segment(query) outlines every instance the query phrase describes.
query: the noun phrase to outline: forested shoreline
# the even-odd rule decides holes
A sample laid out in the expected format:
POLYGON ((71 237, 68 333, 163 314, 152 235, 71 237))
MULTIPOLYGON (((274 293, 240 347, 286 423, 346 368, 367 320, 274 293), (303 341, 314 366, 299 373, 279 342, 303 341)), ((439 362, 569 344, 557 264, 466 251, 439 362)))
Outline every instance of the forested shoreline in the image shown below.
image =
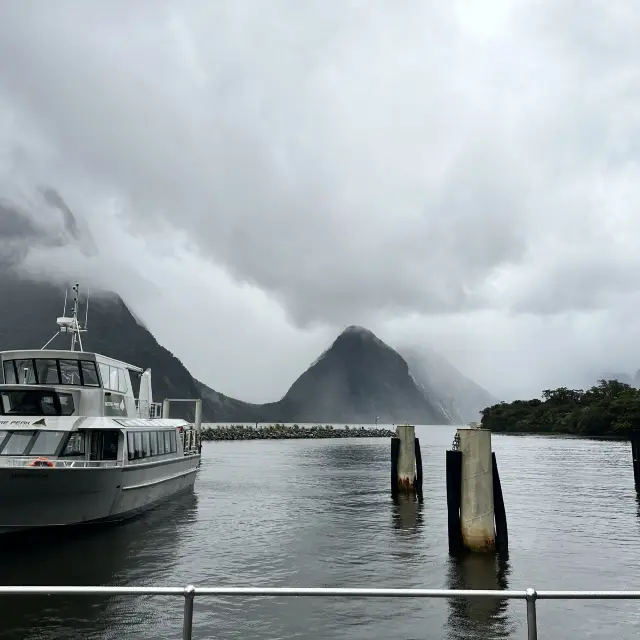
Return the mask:
POLYGON ((628 437, 634 429, 640 429, 640 390, 615 380, 599 380, 598 384, 585 391, 563 387, 553 390, 549 389, 542 391, 542 399, 519 400, 509 403, 504 402, 485 408, 482 412, 481 426, 495 432, 522 433, 566 434, 588 436, 609 436, 628 437))

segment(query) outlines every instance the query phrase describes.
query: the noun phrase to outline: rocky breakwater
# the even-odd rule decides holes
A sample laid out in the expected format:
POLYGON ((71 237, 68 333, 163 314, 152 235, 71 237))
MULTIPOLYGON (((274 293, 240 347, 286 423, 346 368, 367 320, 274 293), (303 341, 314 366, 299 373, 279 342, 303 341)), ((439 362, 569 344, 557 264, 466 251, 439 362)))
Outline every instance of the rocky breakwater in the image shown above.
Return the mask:
POLYGON ((214 427, 204 427, 202 431, 202 440, 245 440, 268 439, 311 439, 334 438, 375 437, 391 437, 395 435, 393 431, 383 428, 374 427, 366 428, 362 426, 358 427, 352 427, 336 428, 332 425, 325 425, 301 426, 297 424, 289 425, 277 424, 269 425, 221 425, 214 427))

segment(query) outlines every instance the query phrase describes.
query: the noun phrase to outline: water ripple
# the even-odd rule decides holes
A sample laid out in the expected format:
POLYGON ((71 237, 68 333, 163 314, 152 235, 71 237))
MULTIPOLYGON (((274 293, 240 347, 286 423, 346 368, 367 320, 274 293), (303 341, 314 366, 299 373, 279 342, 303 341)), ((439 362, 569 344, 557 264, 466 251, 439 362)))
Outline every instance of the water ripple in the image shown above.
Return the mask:
MULTIPOLYGON (((424 463, 424 504, 409 501, 393 504, 389 496, 389 442, 384 440, 206 442, 196 492, 123 525, 37 544, 15 545, 0 566, 3 583, 50 583, 52 575, 67 584, 188 584, 266 586, 329 586, 455 588, 622 589, 639 587, 640 511, 634 492, 629 446, 625 443, 558 438, 494 436, 509 523, 510 557, 506 563, 479 555, 455 561, 447 555, 446 491, 444 481, 445 449, 449 447, 455 430, 444 427, 419 427, 424 463)), ((195 638, 348 638, 372 640, 379 638, 526 638, 525 604, 502 600, 370 600, 246 598, 195 598, 195 638)), ((176 638, 180 634, 182 601, 174 598, 57 598, 5 599, 1 638, 176 638)), ((640 629, 640 611, 634 602, 546 602, 539 602, 540 637, 636 638, 640 629)))

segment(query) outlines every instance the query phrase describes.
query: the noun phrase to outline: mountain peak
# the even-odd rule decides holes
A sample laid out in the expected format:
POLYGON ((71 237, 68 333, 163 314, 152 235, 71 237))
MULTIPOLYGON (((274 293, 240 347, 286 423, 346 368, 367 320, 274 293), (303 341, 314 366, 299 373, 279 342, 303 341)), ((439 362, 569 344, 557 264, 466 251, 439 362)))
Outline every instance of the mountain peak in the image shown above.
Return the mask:
POLYGON ((385 348, 391 348, 379 338, 370 330, 360 325, 350 325, 342 331, 333 343, 334 346, 342 342, 351 341, 370 342, 385 348))
POLYGON ((338 336, 333 343, 294 383, 281 401, 296 421, 304 422, 323 421, 353 423, 373 423, 378 419, 383 422, 394 423, 408 421, 419 424, 443 424, 449 421, 442 409, 420 390, 411 376, 406 362, 398 353, 369 330, 357 325, 350 325, 338 336))
POLYGON ((377 337, 370 330, 362 326, 358 325, 351 325, 346 327, 340 335, 358 335, 370 337, 377 337))

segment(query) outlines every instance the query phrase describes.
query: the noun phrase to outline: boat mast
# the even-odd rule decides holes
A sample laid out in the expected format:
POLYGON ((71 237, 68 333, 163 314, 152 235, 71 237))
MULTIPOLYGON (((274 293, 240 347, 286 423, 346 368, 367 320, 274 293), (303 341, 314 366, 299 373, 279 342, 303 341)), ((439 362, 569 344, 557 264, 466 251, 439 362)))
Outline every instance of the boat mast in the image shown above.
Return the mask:
POLYGON ((71 345, 71 351, 75 351, 76 340, 80 345, 80 351, 83 350, 81 337, 80 334, 80 326, 78 322, 79 293, 79 285, 77 282, 73 289, 74 293, 73 320, 72 332, 71 345))
POLYGON ((70 351, 76 351, 76 344, 79 344, 80 351, 83 351, 83 347, 81 333, 86 332, 87 330, 89 295, 87 293, 87 298, 84 327, 78 322, 79 302, 79 284, 77 283, 71 288, 74 293, 73 308, 73 313, 72 317, 66 317, 67 294, 68 290, 65 291, 65 299, 63 312, 63 316, 57 318, 57 322, 59 329, 45 345, 40 350, 46 349, 48 345, 52 342, 59 333, 71 333, 71 344, 70 351))

